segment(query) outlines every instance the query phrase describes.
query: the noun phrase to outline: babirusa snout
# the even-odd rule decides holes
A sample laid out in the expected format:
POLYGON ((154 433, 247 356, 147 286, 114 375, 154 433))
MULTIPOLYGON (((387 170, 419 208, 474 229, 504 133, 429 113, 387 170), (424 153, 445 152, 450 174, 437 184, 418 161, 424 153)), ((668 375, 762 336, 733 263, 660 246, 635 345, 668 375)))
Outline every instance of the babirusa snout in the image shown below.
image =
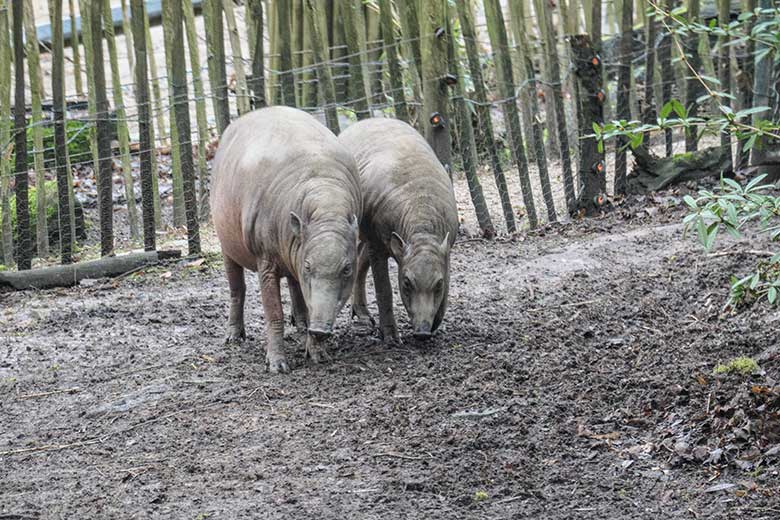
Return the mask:
POLYGON ((425 340, 429 339, 432 335, 432 330, 431 323, 427 321, 422 321, 415 326, 414 331, 414 337, 419 340, 425 340))

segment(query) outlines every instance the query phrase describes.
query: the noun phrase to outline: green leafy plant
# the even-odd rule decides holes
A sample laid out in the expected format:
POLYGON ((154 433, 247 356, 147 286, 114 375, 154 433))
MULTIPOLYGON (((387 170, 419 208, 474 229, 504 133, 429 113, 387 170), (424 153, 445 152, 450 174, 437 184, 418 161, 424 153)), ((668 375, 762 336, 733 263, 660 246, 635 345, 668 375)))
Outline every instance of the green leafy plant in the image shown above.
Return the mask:
POLYGON ((760 367, 754 359, 747 357, 738 357, 725 364, 719 364, 714 369, 714 374, 729 374, 733 373, 745 376, 751 375, 759 371, 760 367))
MULTIPOLYGON (((780 239, 780 198, 768 193, 772 185, 762 184, 766 176, 760 175, 743 186, 732 179, 722 178, 719 187, 714 190, 700 190, 697 198, 687 194, 683 199, 690 212, 684 219, 684 233, 691 231, 695 232, 700 242, 707 251, 711 250, 721 229, 737 239, 741 236, 743 227, 749 222, 758 222, 762 230, 770 234, 772 240, 780 239)), ((761 260, 757 265, 755 271, 742 278, 732 277, 730 295, 727 304, 728 310, 765 298, 771 304, 777 304, 780 300, 780 254, 775 254, 768 260, 761 260)))

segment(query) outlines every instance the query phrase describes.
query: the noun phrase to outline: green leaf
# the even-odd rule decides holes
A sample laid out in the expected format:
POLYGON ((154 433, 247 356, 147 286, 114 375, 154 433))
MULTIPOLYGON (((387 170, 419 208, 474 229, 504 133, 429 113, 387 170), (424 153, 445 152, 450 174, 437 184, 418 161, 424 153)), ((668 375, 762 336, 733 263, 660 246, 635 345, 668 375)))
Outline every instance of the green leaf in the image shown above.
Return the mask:
POLYGON ((669 101, 663 105, 659 114, 660 118, 665 119, 670 115, 673 110, 673 101, 669 101))
POLYGON ((683 201, 692 209, 698 209, 698 207, 695 199, 690 195, 686 195, 683 197, 683 201))
POLYGON ((767 294, 767 298, 770 304, 774 304, 775 303, 777 299, 778 293, 777 289, 774 287, 770 287, 767 294))
POLYGON ((676 100, 671 100, 670 102, 674 111, 680 119, 685 119, 687 116, 687 110, 680 101, 676 100))
POLYGON ((749 286, 750 289, 753 290, 757 287, 760 280, 759 275, 760 274, 756 273, 752 275, 749 286))
POLYGON ((722 182, 726 184, 739 193, 741 193, 742 189, 741 185, 732 179, 724 177, 723 176, 722 181, 722 182))

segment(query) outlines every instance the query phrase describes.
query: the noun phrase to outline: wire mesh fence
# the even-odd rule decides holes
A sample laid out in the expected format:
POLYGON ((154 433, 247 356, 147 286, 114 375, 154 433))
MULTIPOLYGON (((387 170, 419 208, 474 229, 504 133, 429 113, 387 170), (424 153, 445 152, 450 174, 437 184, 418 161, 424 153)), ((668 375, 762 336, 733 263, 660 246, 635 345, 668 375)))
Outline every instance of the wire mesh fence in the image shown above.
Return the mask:
MULTIPOLYGON (((194 175, 200 204, 207 203, 209 163, 219 138, 218 103, 226 101, 232 118, 260 98, 271 104, 280 102, 286 78, 291 77, 295 100, 284 100, 325 120, 325 113, 336 110, 341 128, 356 120, 358 107, 364 102, 374 117, 393 117, 399 99, 406 101, 412 124, 420 130, 433 123, 432 115, 424 113, 424 93, 434 84, 448 83, 450 113, 445 122, 454 159, 455 182, 465 223, 477 229, 475 206, 490 216, 496 232, 503 233, 565 217, 585 206, 575 200, 583 194, 584 171, 591 167, 612 183, 613 155, 600 152, 600 165, 582 165, 581 142, 594 139, 592 129, 582 127, 583 105, 601 103, 604 121, 615 118, 616 82, 622 68, 631 71, 630 119, 639 120, 645 110, 656 110, 675 95, 680 95, 691 75, 684 67, 686 55, 710 44, 705 35, 686 39, 672 34, 669 24, 659 24, 657 40, 648 43, 645 32, 648 21, 668 15, 649 0, 635 15, 642 25, 623 34, 633 45, 620 47, 620 31, 612 2, 603 2, 603 39, 591 43, 592 60, 598 60, 602 91, 584 92, 563 23, 566 13, 547 0, 537 0, 521 17, 499 1, 506 49, 496 39, 480 2, 468 29, 454 6, 450 6, 447 28, 420 23, 413 35, 404 33, 399 2, 392 3, 393 36, 391 45, 367 22, 378 15, 379 6, 371 2, 361 3, 363 39, 355 53, 343 40, 343 22, 335 11, 328 20, 326 57, 316 61, 312 48, 291 48, 292 68, 281 70, 278 39, 291 36, 277 30, 278 7, 292 4, 266 1, 263 20, 254 19, 249 5, 233 5, 236 24, 225 24, 222 37, 225 55, 227 100, 213 80, 208 62, 214 51, 208 44, 208 26, 203 16, 196 16, 187 41, 203 59, 192 64, 192 52, 187 57, 185 88, 192 126, 189 135, 174 137, 172 76, 161 27, 149 27, 149 81, 153 94, 146 104, 155 135, 149 148, 139 146, 139 110, 130 49, 125 34, 115 36, 116 59, 105 56, 106 77, 113 73, 120 79, 107 82, 104 95, 113 102, 109 114, 99 113, 76 88, 76 75, 89 77, 86 42, 82 39, 80 65, 71 50, 67 55, 65 99, 68 109, 67 143, 71 173, 77 188, 96 186, 96 164, 109 159, 112 165, 112 197, 117 219, 141 218, 129 209, 141 201, 138 157, 145 152, 153 153, 158 190, 154 195, 164 210, 156 209, 157 227, 182 226, 182 175, 194 175), (422 40, 441 38, 441 30, 451 49, 447 74, 424 77, 415 50, 422 40), (115 142, 124 128, 130 137, 129 153, 117 143, 105 157, 95 151, 95 125, 107 117, 115 142), (263 27, 263 93, 250 91, 255 63, 253 33, 263 27), (655 55, 671 37, 681 41, 671 49, 671 63, 656 63, 653 70, 645 70, 649 55, 655 55), (402 87, 394 88, 387 54, 391 47, 398 51, 402 87), (176 145, 193 151, 194 172, 182 172, 176 145), (322 67, 330 69, 334 99, 323 98, 322 67), (649 109, 636 86, 649 82, 656 102, 649 109), (356 92, 351 59, 359 59, 364 91, 356 92), (471 154, 477 159, 476 176, 461 175, 471 154), (474 143, 458 137, 460 125, 472 126, 474 143), (559 62, 558 79, 551 78, 551 61, 559 62), (481 188, 484 203, 475 200, 474 182, 481 188), (545 26, 544 9, 551 9, 553 24, 545 26), (512 111, 518 109, 520 126, 514 127, 512 111), (508 60, 508 73, 500 71, 503 58, 508 60), (522 156, 530 158, 525 176, 522 156), (121 90, 123 102, 117 105, 117 89, 121 90), (664 74, 663 67, 672 67, 675 74, 664 74)), ((36 189, 54 177, 51 103, 43 96, 44 117, 26 123, 30 152, 27 168, 17 169, 13 163, 16 133, 7 118, 8 131, 0 134, 3 162, 1 191, 3 263, 11 266, 19 237, 11 202, 17 178, 31 178, 36 189), (46 134, 42 145, 31 138, 39 129, 46 134)), ((589 13, 574 9, 576 32, 585 32, 589 13)), ((141 237, 136 234, 115 246, 115 251, 137 247, 141 237)), ((584 205, 602 205, 615 193, 611 187, 584 205)), ((42 47, 41 70, 51 67, 52 45, 42 47)), ((97 196, 79 191, 78 199, 90 212, 97 196)), ((8 100, 15 104, 9 88, 17 74, 10 64, 5 65, 9 80, 8 100)), ((0 35, 5 50, 13 48, 10 29, 0 35)), ((10 19, 9 2, 0 2, 0 18, 10 19)), ((25 99, 34 98, 33 85, 27 81, 25 99)), ((735 61, 742 51, 734 49, 735 61)), ((673 144, 672 153, 683 145, 673 144)), ((93 0, 97 7, 105 0, 93 0)))

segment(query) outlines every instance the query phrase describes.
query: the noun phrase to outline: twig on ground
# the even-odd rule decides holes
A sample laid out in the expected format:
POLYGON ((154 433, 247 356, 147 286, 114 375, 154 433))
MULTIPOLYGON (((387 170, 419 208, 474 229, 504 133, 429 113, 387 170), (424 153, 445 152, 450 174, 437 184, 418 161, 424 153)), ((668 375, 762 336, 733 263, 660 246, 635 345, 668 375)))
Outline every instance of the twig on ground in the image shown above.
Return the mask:
POLYGON ((768 257, 772 257, 775 253, 770 251, 762 250, 727 250, 707 254, 708 257, 718 257, 734 255, 743 255, 741 254, 750 255, 768 257))
POLYGON ((80 391, 80 388, 76 387, 71 388, 44 392, 18 395, 18 400, 30 399, 49 396, 52 395, 66 393, 76 393, 80 391))
POLYGON ((373 454, 373 457, 384 457, 397 458, 407 460, 414 460, 412 461, 420 460, 424 460, 432 458, 432 456, 425 457, 417 456, 409 456, 401 454, 390 452, 385 452, 381 453, 373 454))
POLYGON ((559 308, 584 306, 599 302, 603 298, 596 298, 598 299, 584 300, 586 301, 568 303, 537 308, 525 309, 525 312, 536 312, 555 309, 559 308))

